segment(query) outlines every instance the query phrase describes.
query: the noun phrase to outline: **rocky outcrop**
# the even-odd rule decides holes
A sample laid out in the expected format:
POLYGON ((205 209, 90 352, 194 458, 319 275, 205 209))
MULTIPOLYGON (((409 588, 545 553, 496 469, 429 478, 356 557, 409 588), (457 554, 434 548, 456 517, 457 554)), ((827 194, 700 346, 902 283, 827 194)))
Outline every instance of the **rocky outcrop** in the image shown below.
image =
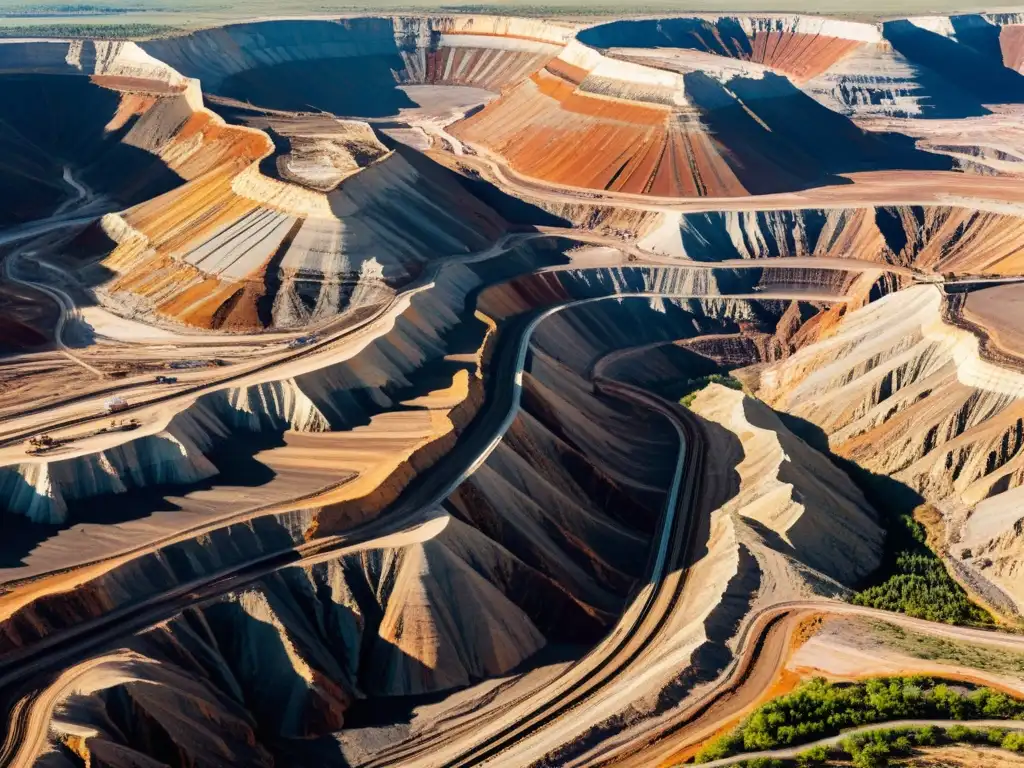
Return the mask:
POLYGON ((855 585, 880 564, 884 533, 877 521, 877 515, 852 481, 826 458, 788 430, 773 411, 757 400, 718 384, 712 384, 700 393, 691 405, 695 413, 718 424, 738 436, 744 455, 736 470, 740 477, 740 493, 724 507, 743 518, 761 532, 769 547, 828 578, 847 585, 855 585))
POLYGON ((25 515, 34 522, 53 525, 66 522, 69 501, 88 497, 124 493, 128 490, 153 486, 193 484, 216 475, 217 471, 185 429, 171 427, 159 433, 135 440, 120 446, 81 457, 62 461, 24 463, 0 468, 0 485, 4 492, 6 509, 25 515))
MULTIPOLYGON (((845 317, 832 336, 802 349, 792 357, 761 372, 759 394, 776 407, 808 420, 823 429, 833 450, 873 472, 890 475, 947 511, 947 529, 959 532, 970 513, 970 546, 959 547, 953 538, 950 549, 1016 551, 1018 516, 1013 514, 1012 495, 1021 482, 1021 426, 1024 415, 1024 375, 984 360, 976 336, 942 321, 942 300, 936 288, 920 285, 885 298, 845 317)), ((1019 594, 1017 583, 998 576, 999 583, 1011 593, 1019 594)), ((1001 574, 1012 573, 1017 566, 1003 562, 1001 574)))
POLYGON ((730 259, 755 259, 789 257, 814 257, 828 260, 847 258, 885 263, 927 271, 998 275, 1019 273, 1022 265, 1020 253, 1024 244, 1024 216, 975 210, 966 206, 904 206, 666 214, 664 221, 639 242, 641 246, 656 253, 706 262, 730 259))

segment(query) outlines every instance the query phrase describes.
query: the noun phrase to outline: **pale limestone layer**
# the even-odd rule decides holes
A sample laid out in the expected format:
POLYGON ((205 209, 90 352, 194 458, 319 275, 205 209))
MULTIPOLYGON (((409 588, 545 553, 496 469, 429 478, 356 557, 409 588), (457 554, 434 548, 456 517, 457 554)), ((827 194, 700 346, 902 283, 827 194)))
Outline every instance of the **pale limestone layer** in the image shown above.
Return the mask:
POLYGON ((879 565, 884 533, 876 521, 876 514, 853 482, 827 459, 791 433, 768 407, 738 391, 713 383, 700 393, 691 406, 695 412, 734 433, 741 444, 744 458, 736 468, 740 478, 740 492, 724 508, 754 523, 757 530, 764 532, 766 541, 784 554, 841 583, 855 584, 879 565))
POLYGON ((4 40, 0 45, 0 72, 11 73, 79 74, 155 81, 166 86, 185 89, 186 81, 180 73, 152 56, 136 43, 128 41, 84 41, 80 40, 66 41, 55 40, 37 41, 4 40))
POLYGON ((942 297, 934 287, 920 286, 895 293, 846 316, 833 335, 762 371, 759 394, 773 405, 822 427, 833 450, 878 474, 886 474, 915 490, 946 513, 950 554, 965 557, 966 567, 976 568, 1018 602, 1024 597, 1019 576, 1024 549, 1023 520, 1018 501, 1024 477, 1021 424, 1024 417, 1024 374, 989 362, 980 355, 977 337, 942 320, 942 297))

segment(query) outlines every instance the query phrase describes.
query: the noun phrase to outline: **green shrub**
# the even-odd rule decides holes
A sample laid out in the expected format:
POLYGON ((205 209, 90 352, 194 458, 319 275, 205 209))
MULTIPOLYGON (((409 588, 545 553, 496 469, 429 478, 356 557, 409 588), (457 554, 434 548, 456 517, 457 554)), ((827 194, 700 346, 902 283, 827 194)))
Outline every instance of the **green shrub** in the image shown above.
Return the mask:
POLYGON ((802 768, 824 764, 829 759, 829 749, 824 746, 818 746, 809 749, 798 755, 796 759, 797 765, 802 768))
MULTIPOLYGON (((832 683, 820 678, 808 681, 789 694, 767 702, 759 707, 737 728, 706 746, 697 756, 697 762, 706 762, 737 754, 782 748, 810 742, 859 726, 905 719, 943 719, 970 720, 993 718, 1024 718, 1024 701, 985 688, 963 693, 931 678, 909 677, 878 678, 856 683, 832 683)), ((884 745, 885 749, 873 747, 863 759, 866 764, 875 764, 888 754, 908 754, 915 745, 926 746, 938 743, 944 733, 933 725, 914 729, 876 731, 847 738, 840 747, 855 758, 868 744, 884 745)), ((954 740, 976 739, 983 742, 989 737, 986 731, 974 731, 964 726, 956 726, 954 740)), ((816 752, 804 762, 825 759, 816 752)))
POLYGON ((29 25, 0 26, 0 38, 42 38, 119 40, 148 39, 158 37, 165 37, 180 30, 168 25, 141 23, 41 23, 29 25))
POLYGON ((889 756, 891 752, 890 748, 887 744, 878 742, 873 742, 863 746, 853 757, 853 765, 857 768, 884 768, 889 765, 889 756))
MULTIPOLYGON (((912 550, 904 549, 896 554, 892 565, 886 569, 890 574, 885 580, 856 594, 853 599, 854 604, 902 613, 913 617, 950 624, 989 625, 993 623, 991 615, 971 602, 963 588, 950 576, 939 558, 912 534, 908 538, 914 542, 912 550)), ((919 528, 919 524, 909 521, 919 528)))
POLYGON ((1024 752, 1024 732, 1016 731, 1012 731, 1005 734, 1001 742, 1001 748, 1018 752, 1024 752))
POLYGON ((974 729, 961 725, 956 725, 946 729, 945 734, 951 741, 958 742, 962 742, 975 741, 979 732, 974 729))

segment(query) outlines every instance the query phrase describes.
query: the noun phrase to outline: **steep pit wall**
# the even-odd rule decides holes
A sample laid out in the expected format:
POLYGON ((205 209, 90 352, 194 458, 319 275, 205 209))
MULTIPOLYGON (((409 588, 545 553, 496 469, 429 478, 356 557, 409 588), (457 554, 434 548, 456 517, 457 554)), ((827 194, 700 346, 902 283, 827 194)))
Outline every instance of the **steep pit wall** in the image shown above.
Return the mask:
POLYGON ((586 30, 552 61, 476 113, 451 127, 452 135, 500 156, 515 172, 543 181, 578 187, 674 197, 735 196, 797 190, 839 181, 834 174, 882 168, 951 169, 951 159, 917 150, 905 137, 864 131, 847 118, 822 106, 783 76, 769 71, 719 77, 697 68, 682 74, 605 56, 580 42, 594 30, 586 30), (606 148, 595 154, 590 148, 606 148))
POLYGON ((597 25, 579 32, 578 39, 583 43, 599 48, 666 48, 690 50, 761 64, 788 75, 798 82, 822 73, 863 45, 880 43, 882 38, 880 29, 875 25, 796 15, 764 16, 757 15, 729 16, 724 15, 658 19, 626 20, 597 25))
MULTIPOLYGON (((844 307, 804 302, 753 302, 738 299, 739 308, 730 306, 731 302, 702 302, 698 307, 709 314, 692 314, 689 325, 680 323, 671 330, 671 338, 656 340, 658 335, 646 332, 653 323, 644 322, 644 331, 637 331, 626 348, 608 353, 594 363, 594 374, 637 386, 674 400, 686 392, 684 388, 691 380, 704 376, 781 360, 820 337, 830 326, 833 316, 841 317, 844 307)), ((664 302, 660 309, 665 315, 675 311, 675 303, 664 302)))
POLYGON ((267 327, 300 327, 329 320, 347 310, 381 303, 435 260, 486 249, 507 228, 503 218, 467 191, 450 172, 424 158, 402 151, 385 156, 342 182, 326 195, 263 177, 254 166, 234 177, 210 174, 201 180, 130 210, 105 227, 117 246, 96 268, 117 276, 103 288, 112 301, 132 305, 161 317, 198 327, 228 330, 255 330, 267 327))
MULTIPOLYGON (((874 472, 894 477, 946 511, 952 548, 959 537, 970 554, 979 549, 1000 552, 1000 564, 990 574, 1000 586, 1020 600, 1019 583, 1012 578, 1020 564, 1019 514, 1014 514, 1011 496, 1024 479, 1021 433, 1024 422, 1024 378, 1020 373, 983 360, 976 336, 943 322, 941 296, 934 286, 918 286, 884 298, 845 317, 831 337, 804 348, 792 357, 761 372, 759 395, 773 406, 814 423, 826 433, 832 450, 874 472)), ((977 561, 984 572, 993 567, 994 559, 977 561)))
POLYGON ((186 75, 200 80, 208 92, 275 109, 294 111, 326 111, 345 117, 386 117, 417 106, 398 86, 408 84, 465 85, 497 92, 538 69, 564 46, 574 32, 570 27, 538 21, 491 16, 437 17, 370 17, 317 21, 287 20, 240 24, 142 44, 148 53, 186 75))
POLYGON ((679 597, 642 662, 630 668, 621 684, 611 684, 591 703, 587 718, 572 721, 558 749, 545 758, 560 764, 592 764, 608 759, 612 749, 634 745, 635 727, 646 733, 669 732, 708 689, 704 685, 729 668, 735 652, 736 632, 745 615, 777 602, 814 596, 836 597, 848 592, 841 579, 855 579, 879 561, 882 539, 873 511, 846 475, 793 435, 763 407, 734 391, 712 385, 692 405, 699 427, 697 448, 716 458, 708 463, 700 496, 697 559, 690 567, 679 597), (856 541, 857 556, 838 552, 856 541), (637 699, 638 689, 648 694, 637 699))
POLYGON ((165 731, 171 742, 183 742, 180 764, 205 761, 227 752, 234 760, 253 753, 279 757, 295 749, 283 740, 326 735, 343 727, 348 710, 363 697, 400 696, 447 689, 503 673, 542 647, 545 641, 525 612, 505 595, 542 594, 551 586, 502 548, 458 521, 443 515, 410 532, 310 564, 282 570, 243 590, 187 612, 128 641, 126 650, 139 656, 129 675, 108 673, 78 685, 60 704, 57 737, 90 729, 83 747, 99 757, 106 750, 125 750, 130 755, 152 755, 152 734, 165 731), (229 723, 232 715, 251 725, 247 730, 226 728, 218 745, 186 736, 190 729, 205 733, 212 723, 229 723))
POLYGON ((426 368, 430 377, 447 370, 448 382, 460 364, 445 364, 443 359, 451 350, 445 336, 463 322, 480 330, 457 341, 473 351, 487 329, 464 308, 468 293, 478 285, 478 279, 470 270, 456 267, 445 271, 434 290, 415 294, 387 332, 343 356, 340 361, 284 380, 216 391, 203 396, 183 412, 165 415, 166 422, 146 426, 144 437, 125 431, 122 443, 74 458, 38 457, 1 469, 10 502, 9 510, 26 515, 38 522, 59 523, 68 518, 66 501, 114 493, 153 485, 188 484, 217 474, 204 455, 240 431, 265 435, 293 431, 348 430, 418 393, 417 373, 426 368))
POLYGON ((856 584, 880 565, 884 533, 878 522, 878 516, 852 481, 826 458, 788 430, 773 411, 757 400, 718 384, 712 384, 698 394, 691 410, 739 435, 745 458, 735 469, 740 475, 741 491, 728 508, 778 536, 777 540, 765 537, 780 552, 830 579, 849 585, 856 584))
POLYGON ((706 261, 786 257, 845 258, 884 263, 928 272, 988 275, 1015 275, 1024 271, 1024 217, 955 206, 882 206, 878 207, 666 214, 660 225, 637 243, 642 248, 660 254, 706 261))
POLYGON ((121 205, 139 203, 225 164, 243 168, 266 152, 270 142, 258 132, 230 128, 203 108, 198 86, 132 43, 102 41, 66 43, 39 42, 0 44, 0 88, 3 92, 5 139, 10 144, 11 164, 5 173, 0 168, 0 183, 8 187, 8 215, 22 220, 50 215, 62 200, 72 198, 70 185, 64 181, 65 166, 88 189, 121 205))
POLYGON ((835 112, 857 118, 885 117, 938 116, 973 110, 969 98, 952 90, 942 79, 916 65, 885 40, 881 25, 795 15, 703 15, 675 18, 618 21, 594 26, 579 33, 580 41, 608 51, 609 55, 634 59, 639 56, 657 66, 673 68, 681 72, 705 72, 725 81, 737 75, 758 77, 766 69, 783 75, 820 104, 835 112))
POLYGON ((648 61, 678 71, 703 71, 725 79, 747 70, 757 76, 758 68, 782 74, 819 103, 833 111, 859 119, 898 118, 959 118, 989 114, 990 105, 1021 103, 1023 81, 1015 75, 1021 68, 1022 17, 1017 12, 889 19, 877 25, 798 15, 727 15, 617 21, 588 28, 578 33, 580 42, 606 50, 610 55, 648 61))

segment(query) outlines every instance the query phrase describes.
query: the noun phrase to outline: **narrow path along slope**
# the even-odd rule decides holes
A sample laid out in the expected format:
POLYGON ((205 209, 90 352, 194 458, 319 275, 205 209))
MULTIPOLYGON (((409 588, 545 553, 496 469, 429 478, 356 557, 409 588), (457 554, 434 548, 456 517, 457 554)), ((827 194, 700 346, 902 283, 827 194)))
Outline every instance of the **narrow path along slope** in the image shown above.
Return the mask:
POLYGON ((994 728, 1002 728, 1012 730, 1024 730, 1024 722, 1013 720, 988 719, 971 721, 943 720, 902 720, 873 724, 851 729, 838 735, 803 744, 799 746, 784 749, 750 752, 699 764, 704 768, 720 768, 758 759, 791 759, 808 750, 818 747, 832 747, 852 736, 890 729, 905 729, 932 726, 942 728, 947 728, 957 725, 966 725, 970 727, 983 729, 994 728))
POLYGON ((746 713, 762 696, 765 688, 757 683, 774 680, 787 663, 788 636, 807 615, 835 615, 859 617, 880 621, 937 638, 970 643, 1024 653, 1024 636, 936 623, 882 610, 832 600, 819 599, 784 602, 767 607, 746 617, 739 630, 736 654, 733 660, 707 691, 691 701, 668 721, 661 721, 646 728, 637 726, 635 737, 626 748, 610 751, 596 764, 602 766, 629 766, 633 768, 660 764, 684 748, 697 744, 746 713))
POLYGON ((54 342, 63 355, 72 361, 100 378, 105 378, 104 373, 86 362, 72 352, 63 341, 63 331, 69 319, 75 315, 75 309, 74 304, 70 297, 64 292, 46 285, 18 277, 15 272, 17 260, 22 256, 32 255, 31 251, 23 251, 19 249, 3 260, 3 276, 5 280, 22 285, 45 295, 56 303, 59 310, 58 318, 53 330, 54 342))
POLYGON ((93 193, 83 184, 75 178, 70 166, 65 165, 63 169, 63 181, 74 190, 76 196, 61 204, 53 215, 58 215, 67 212, 68 210, 82 207, 94 197, 93 193))
MULTIPOLYGON (((155 625, 188 607, 238 589, 280 568, 316 561, 386 536, 392 536, 424 523, 424 516, 451 494, 494 450, 518 413, 522 391, 522 378, 532 334, 544 319, 573 305, 621 298, 608 296, 560 304, 510 321, 499 334, 488 377, 490 385, 483 413, 474 420, 456 444, 429 473, 414 480, 396 502, 373 521, 346 534, 314 539, 293 549, 279 551, 156 596, 141 603, 118 610, 66 632, 50 637, 25 651, 0 658, 4 672, 0 677, 0 707, 17 738, 0 750, 0 764, 30 765, 40 743, 38 734, 26 733, 26 722, 46 723, 49 717, 40 717, 36 707, 54 705, 52 699, 39 693, 50 686, 57 671, 75 666, 117 639, 155 625)), ((672 525, 672 551, 667 541, 660 546, 656 561, 664 572, 667 552, 677 555, 681 544, 677 525, 672 525)), ((676 481, 675 488, 681 504, 692 504, 695 496, 690 484, 681 494, 676 481)), ((690 461, 700 461, 700 452, 690 453, 690 461)), ((630 391, 630 398, 649 397, 630 391)), ((685 450, 680 454, 677 478, 685 450)))
MULTIPOLYGON (((217 375, 218 369, 214 368, 194 379, 183 378, 183 385, 168 391, 163 387, 160 394, 131 404, 122 414, 136 414, 152 406, 164 406, 175 401, 187 404, 201 394, 228 386, 261 382, 275 377, 282 378, 289 374, 277 373, 281 368, 298 361, 306 361, 326 353, 335 353, 338 347, 362 332, 374 330, 374 326, 385 327, 389 321, 403 310, 406 302, 417 292, 429 290, 445 265, 431 269, 374 313, 354 324, 337 323, 341 328, 322 328, 318 337, 314 342, 302 347, 277 351, 254 363, 238 366, 226 374, 217 375)), ((107 416, 102 411, 102 401, 121 390, 114 388, 79 396, 74 396, 63 402, 22 411, 18 417, 40 416, 27 426, 18 424, 18 420, 8 418, 5 423, 18 425, 2 432, 0 447, 18 444, 35 434, 102 422, 107 416), (74 406, 80 411, 84 405, 92 405, 87 413, 75 415, 61 412, 63 407, 74 406)), ((450 257, 445 264, 470 263, 489 259, 510 251, 525 241, 551 236, 543 233, 513 233, 504 236, 492 246, 480 252, 450 257)))
POLYGON ((444 764, 451 767, 477 765, 495 757, 525 736, 555 722, 560 717, 583 705, 588 698, 598 694, 606 684, 627 670, 661 629, 685 583, 685 569, 693 552, 695 504, 700 495, 705 451, 701 441, 699 424, 657 397, 637 388, 613 382, 601 382, 597 390, 637 403, 660 413, 671 422, 679 437, 680 445, 675 472, 665 502, 658 544, 649 573, 649 585, 643 589, 643 597, 628 607, 623 617, 606 640, 558 680, 556 686, 537 702, 531 702, 529 714, 516 714, 514 723, 489 736, 469 751, 444 764))
POLYGON ((634 387, 603 380, 597 390, 659 412, 669 420, 679 437, 680 447, 672 480, 664 503, 656 549, 652 553, 648 570, 648 581, 606 638, 586 655, 545 686, 488 712, 485 716, 452 726, 441 732, 386 751, 363 765, 378 768, 386 765, 440 762, 447 766, 475 765, 497 757, 510 745, 527 735, 549 725, 565 714, 582 705, 630 665, 662 627, 662 620, 682 589, 681 563, 690 557, 693 540, 692 508, 699 496, 704 456, 699 437, 699 425, 659 398, 634 387), (460 745, 460 738, 473 746, 468 749, 460 745))

